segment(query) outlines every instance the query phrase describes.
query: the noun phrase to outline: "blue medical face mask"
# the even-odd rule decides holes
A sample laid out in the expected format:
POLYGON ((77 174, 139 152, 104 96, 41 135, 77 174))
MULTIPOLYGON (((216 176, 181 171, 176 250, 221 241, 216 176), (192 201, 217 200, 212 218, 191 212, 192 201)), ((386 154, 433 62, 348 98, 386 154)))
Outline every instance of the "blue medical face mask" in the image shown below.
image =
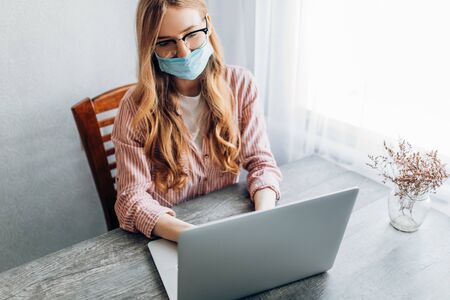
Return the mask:
POLYGON ((210 57, 213 53, 213 49, 208 38, 204 45, 196 49, 189 54, 185 57, 165 58, 159 56, 155 53, 158 60, 160 69, 164 72, 171 74, 181 79, 194 80, 202 73, 206 66, 210 57))

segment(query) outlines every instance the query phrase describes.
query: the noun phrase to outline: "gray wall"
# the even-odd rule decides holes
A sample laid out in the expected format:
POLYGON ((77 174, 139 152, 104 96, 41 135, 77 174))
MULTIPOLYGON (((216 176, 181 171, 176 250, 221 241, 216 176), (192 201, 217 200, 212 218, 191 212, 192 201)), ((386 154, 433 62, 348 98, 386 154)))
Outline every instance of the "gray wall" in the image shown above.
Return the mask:
POLYGON ((106 232, 102 211, 88 166, 70 110, 71 106, 86 96, 92 97, 113 87, 135 81, 136 52, 135 47, 134 15, 137 1, 109 0, 47 0, 43 1, 1 0, 0 7, 0 192, 0 272, 10 268, 75 243, 106 232))
MULTIPOLYGON (((81 241, 106 232, 102 211, 89 169, 70 110, 71 106, 86 96, 92 97, 111 88, 135 81, 136 60, 134 20, 137 0, 32 0, 0 0, 0 212, 0 272, 81 241)), ((221 0, 206 1, 224 47, 226 62, 245 66, 252 70, 253 63, 251 54, 253 50, 252 15, 255 0, 233 0, 233 5, 224 6, 221 0), (245 23, 229 26, 229 20, 236 20, 236 14, 247 17, 245 23)))
POLYGON ((255 29, 255 14, 256 0, 206 0, 207 6, 224 51, 224 55, 226 63, 240 65, 246 67, 253 72, 254 69, 254 57, 255 37, 254 33, 255 29))

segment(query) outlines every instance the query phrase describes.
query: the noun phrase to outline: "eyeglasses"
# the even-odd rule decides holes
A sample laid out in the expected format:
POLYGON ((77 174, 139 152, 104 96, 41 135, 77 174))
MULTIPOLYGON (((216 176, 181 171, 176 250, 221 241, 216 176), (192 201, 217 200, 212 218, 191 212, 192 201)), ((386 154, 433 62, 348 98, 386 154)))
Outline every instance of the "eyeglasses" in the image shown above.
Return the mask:
POLYGON ((155 51, 158 56, 165 58, 171 58, 176 56, 178 49, 177 44, 177 40, 181 40, 185 43, 186 47, 192 51, 196 49, 201 47, 206 41, 208 30, 208 23, 206 17, 205 18, 206 24, 206 28, 196 30, 188 33, 181 38, 171 39, 164 40, 156 43, 155 47, 155 51))

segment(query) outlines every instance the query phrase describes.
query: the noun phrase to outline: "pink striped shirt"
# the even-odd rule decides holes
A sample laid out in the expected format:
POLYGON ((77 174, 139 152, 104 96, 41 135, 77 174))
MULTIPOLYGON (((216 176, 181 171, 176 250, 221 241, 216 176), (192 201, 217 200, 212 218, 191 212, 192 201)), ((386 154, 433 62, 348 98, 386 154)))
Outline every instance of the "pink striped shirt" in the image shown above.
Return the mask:
MULTIPOLYGON (((170 207, 179 203, 222 188, 228 185, 238 182, 239 176, 230 172, 222 173, 219 167, 211 162, 205 142, 203 142, 203 149, 202 153, 195 148, 194 141, 190 141, 189 159, 193 162, 193 178, 189 178, 189 183, 182 189, 178 191, 170 190, 165 194, 157 189, 151 178, 153 169, 151 164, 144 153, 143 147, 145 139, 143 134, 132 129, 131 121, 137 111, 137 105, 131 100, 131 88, 124 96, 119 106, 112 133, 111 139, 114 144, 117 167, 116 181, 117 197, 115 205, 115 211, 122 229, 133 232, 141 232, 149 238, 160 215, 168 213, 175 217, 175 213, 170 207)), ((224 75, 235 97, 236 103, 234 112, 241 132, 242 145, 239 159, 244 169, 248 171, 247 178, 247 186, 251 201, 254 201, 254 195, 256 191, 268 187, 275 191, 277 200, 281 199, 279 185, 282 179, 282 175, 271 152, 268 138, 266 132, 266 123, 260 107, 257 88, 254 75, 246 68, 234 65, 227 65, 224 75)))

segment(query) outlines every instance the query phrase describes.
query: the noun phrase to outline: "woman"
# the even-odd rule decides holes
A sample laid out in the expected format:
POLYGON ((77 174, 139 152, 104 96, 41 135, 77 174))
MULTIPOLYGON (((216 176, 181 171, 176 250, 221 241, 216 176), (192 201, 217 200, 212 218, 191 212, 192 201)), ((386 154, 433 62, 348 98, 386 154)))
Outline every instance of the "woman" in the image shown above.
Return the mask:
POLYGON ((256 210, 271 209, 280 197, 279 184, 283 177, 271 153, 263 116, 258 109, 258 96, 253 75, 243 67, 224 65, 218 39, 203 0, 140 0, 137 11, 137 34, 139 65, 137 85, 126 93, 120 104, 112 133, 112 140, 116 149, 117 173, 116 178, 117 198, 115 209, 121 228, 133 232, 139 231, 149 238, 152 234, 177 242, 180 232, 194 226, 176 218, 171 206, 237 182, 241 164, 248 172, 247 186, 256 210))

